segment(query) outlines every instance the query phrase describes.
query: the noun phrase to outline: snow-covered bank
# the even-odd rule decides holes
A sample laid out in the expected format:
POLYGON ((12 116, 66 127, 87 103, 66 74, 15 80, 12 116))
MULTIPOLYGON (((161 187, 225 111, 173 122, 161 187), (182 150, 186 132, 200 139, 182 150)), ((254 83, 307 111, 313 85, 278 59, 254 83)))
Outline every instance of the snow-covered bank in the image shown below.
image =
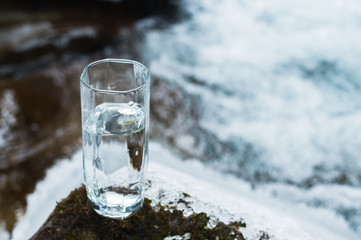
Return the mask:
POLYGON ((153 164, 150 165, 150 179, 154 182, 158 182, 153 188, 148 191, 148 194, 153 200, 161 189, 170 189, 177 192, 186 192, 199 201, 194 203, 194 208, 196 212, 203 211, 211 215, 213 214, 221 220, 227 222, 232 220, 243 219, 247 226, 244 236, 248 239, 256 239, 261 231, 267 232, 271 237, 271 239, 345 239, 357 239, 359 236, 350 230, 347 224, 340 216, 336 216, 334 212, 329 210, 309 207, 303 204, 295 204, 295 202, 273 198, 270 191, 264 191, 259 189, 254 191, 248 183, 232 176, 223 174, 213 170, 202 164, 198 160, 193 160, 184 162, 177 159, 175 155, 162 149, 161 145, 157 144, 151 144, 153 164))
MULTIPOLYGON (((191 206, 195 212, 203 211, 214 217, 226 222, 233 220, 243 220, 247 225, 243 233, 247 239, 257 239, 261 231, 265 231, 274 239, 326 239, 330 240, 357 239, 356 235, 348 227, 342 218, 335 216, 332 211, 315 209, 302 205, 296 205, 292 202, 275 199, 266 194, 253 191, 249 184, 232 176, 223 174, 210 169, 196 160, 182 161, 173 153, 164 149, 159 143, 151 142, 150 149, 150 158, 148 178, 151 182, 151 186, 146 193, 147 197, 163 202, 173 199, 185 192, 191 195, 191 206)), ((82 182, 81 150, 79 151, 69 160, 63 160, 47 171, 45 179, 37 184, 35 192, 28 196, 28 204, 25 216, 21 218, 14 231, 12 239, 27 239, 41 226, 55 206, 56 202, 68 195, 71 190, 79 186, 82 182)))
POLYGON ((35 191, 27 197, 27 206, 25 215, 21 217, 13 232, 13 239, 29 239, 40 227, 43 224, 55 207, 57 202, 68 195, 73 189, 80 186, 83 180, 82 169, 82 153, 80 149, 74 154, 70 160, 67 159, 61 160, 47 171, 45 179, 37 183, 35 191))

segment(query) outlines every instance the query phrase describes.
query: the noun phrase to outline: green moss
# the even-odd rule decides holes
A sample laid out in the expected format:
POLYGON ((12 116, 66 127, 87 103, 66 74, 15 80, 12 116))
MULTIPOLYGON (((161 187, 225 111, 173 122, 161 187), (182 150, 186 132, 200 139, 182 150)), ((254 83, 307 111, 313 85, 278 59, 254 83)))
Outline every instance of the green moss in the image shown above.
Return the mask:
MULTIPOLYGON (((246 225, 241 222, 234 222, 227 224, 220 222, 212 229, 207 228, 209 217, 204 213, 193 214, 188 217, 183 216, 183 211, 177 210, 175 206, 168 208, 158 204, 156 212, 151 206, 151 200, 145 198, 143 208, 134 215, 122 220, 111 219, 100 216, 93 211, 88 204, 84 186, 75 190, 66 198, 61 201, 45 223, 33 237, 32 239, 99 239, 163 239, 168 236, 183 235, 190 232, 190 239, 226 239, 244 239, 242 234, 238 229, 246 225)), ((191 197, 187 194, 183 195, 187 197, 191 197)))

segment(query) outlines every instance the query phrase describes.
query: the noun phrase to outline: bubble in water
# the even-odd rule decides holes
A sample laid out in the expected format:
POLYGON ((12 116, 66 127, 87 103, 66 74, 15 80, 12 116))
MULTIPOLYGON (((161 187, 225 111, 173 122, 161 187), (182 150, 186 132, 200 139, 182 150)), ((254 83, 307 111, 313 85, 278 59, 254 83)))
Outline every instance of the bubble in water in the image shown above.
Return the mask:
POLYGON ((102 168, 101 159, 98 157, 94 159, 94 164, 97 169, 102 170, 102 168))

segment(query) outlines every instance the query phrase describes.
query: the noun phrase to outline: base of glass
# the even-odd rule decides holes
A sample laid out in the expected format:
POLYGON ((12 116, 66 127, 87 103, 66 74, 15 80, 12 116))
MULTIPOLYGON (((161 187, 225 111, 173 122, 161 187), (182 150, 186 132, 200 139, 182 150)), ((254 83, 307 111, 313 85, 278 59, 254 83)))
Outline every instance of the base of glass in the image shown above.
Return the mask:
POLYGON ((119 206, 112 206, 110 207, 102 204, 96 203, 95 203, 91 200, 88 198, 89 205, 93 208, 95 212, 102 216, 110 218, 119 219, 123 219, 135 213, 140 210, 143 204, 143 198, 141 198, 136 202, 132 205, 127 207, 119 206))

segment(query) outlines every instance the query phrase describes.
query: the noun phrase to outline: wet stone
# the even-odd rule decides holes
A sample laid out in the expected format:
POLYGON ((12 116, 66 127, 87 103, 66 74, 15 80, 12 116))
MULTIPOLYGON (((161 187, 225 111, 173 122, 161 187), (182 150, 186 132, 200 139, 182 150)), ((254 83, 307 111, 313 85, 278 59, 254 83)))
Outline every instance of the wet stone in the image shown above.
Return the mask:
POLYGON ((62 200, 51 214, 44 224, 31 239, 97 239, 179 239, 174 236, 184 237, 188 239, 245 239, 239 229, 246 226, 241 222, 233 222, 228 224, 212 219, 212 229, 208 228, 211 218, 204 213, 193 214, 187 217, 184 216, 182 211, 176 209, 176 206, 172 207, 171 211, 159 204, 154 204, 151 200, 146 198, 143 206, 140 211, 129 217, 123 220, 109 219, 100 216, 93 211, 88 204, 85 187, 84 186, 75 190, 66 198, 62 200))

